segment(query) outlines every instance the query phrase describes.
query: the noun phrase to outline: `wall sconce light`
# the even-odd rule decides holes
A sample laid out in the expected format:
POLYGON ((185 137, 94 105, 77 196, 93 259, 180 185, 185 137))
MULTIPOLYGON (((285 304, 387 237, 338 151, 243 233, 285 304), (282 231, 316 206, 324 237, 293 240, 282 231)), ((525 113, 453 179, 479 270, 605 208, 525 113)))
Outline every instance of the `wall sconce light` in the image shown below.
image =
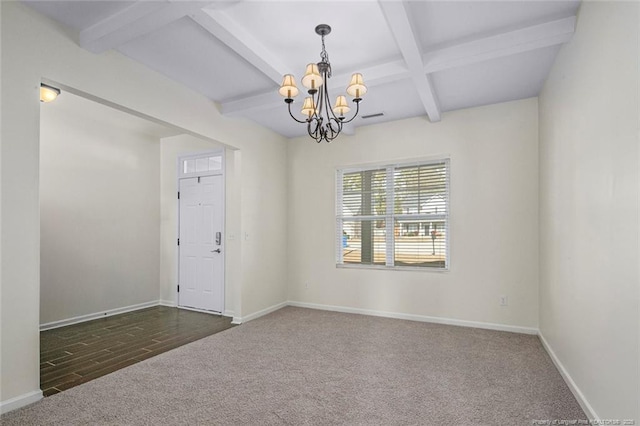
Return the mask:
POLYGON ((40 101, 43 102, 50 102, 54 101, 61 92, 60 89, 55 88, 51 86, 41 83, 40 92, 40 101))

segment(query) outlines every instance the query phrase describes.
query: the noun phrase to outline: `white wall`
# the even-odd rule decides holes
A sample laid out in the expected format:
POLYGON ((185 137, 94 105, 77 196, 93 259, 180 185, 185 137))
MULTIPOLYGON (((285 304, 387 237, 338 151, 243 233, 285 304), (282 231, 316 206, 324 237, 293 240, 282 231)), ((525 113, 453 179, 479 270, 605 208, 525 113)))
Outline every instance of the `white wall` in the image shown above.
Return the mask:
POLYGON ((85 99, 66 93, 52 103, 42 104, 40 126, 40 230, 41 234, 40 259, 40 324, 158 300, 160 215, 160 148, 158 136, 140 119, 85 99))
POLYGON ((592 413, 604 419, 640 419, 638 329, 639 325, 638 294, 639 277, 638 272, 638 183, 640 177, 638 171, 638 57, 638 2, 583 2, 579 13, 576 32, 571 42, 562 48, 540 96, 540 327, 542 334, 591 407, 592 413))
POLYGON ((360 128, 353 137, 343 135, 331 144, 315 144, 308 137, 292 140, 289 145, 289 299, 294 301, 363 309, 537 328, 538 242, 538 169, 537 98, 446 113, 441 122, 431 123, 422 117, 360 128), (451 157, 450 202, 450 271, 389 271, 335 268, 335 169, 342 166, 426 157, 451 157), (500 294, 508 295, 509 307, 498 306, 500 294))
POLYGON ((39 267, 40 263, 39 202, 39 109, 38 90, 42 77, 68 86, 239 149, 242 160, 242 175, 239 185, 242 210, 238 214, 241 228, 247 231, 249 238, 241 242, 241 262, 237 267, 242 270, 240 292, 242 310, 236 314, 242 316, 286 300, 286 142, 284 138, 254 123, 222 117, 215 103, 113 51, 97 55, 81 49, 64 29, 38 13, 17 2, 0 2, 1 12, 2 97, 1 162, 2 226, 1 249, 2 257, 1 370, 0 389, 2 401, 36 395, 39 389, 39 267), (267 184, 269 197, 262 196, 267 184))

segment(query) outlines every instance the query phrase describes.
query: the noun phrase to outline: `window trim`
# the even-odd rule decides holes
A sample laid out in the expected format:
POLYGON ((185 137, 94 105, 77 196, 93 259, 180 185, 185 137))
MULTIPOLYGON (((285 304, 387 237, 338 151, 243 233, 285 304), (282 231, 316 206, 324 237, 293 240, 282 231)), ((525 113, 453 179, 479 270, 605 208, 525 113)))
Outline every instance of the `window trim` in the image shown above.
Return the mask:
MULTIPOLYGON (((339 167, 335 168, 335 251, 335 260, 336 268, 386 270, 438 272, 436 273, 449 272, 451 268, 450 250, 451 238, 450 215, 451 193, 451 160, 449 155, 445 156, 395 161, 390 163, 386 162, 381 162, 339 167), (343 175, 349 173, 386 169, 387 173, 387 188, 386 195, 394 200, 394 181, 388 177, 393 175, 396 168, 419 166, 424 166, 445 163, 446 173, 445 184, 447 197, 446 202, 447 212, 444 216, 446 236, 445 245, 445 267, 406 266, 388 265, 394 262, 395 243, 394 230, 394 218, 410 216, 412 219, 421 217, 423 215, 397 215, 393 213, 393 203, 386 203, 387 211, 384 216, 377 215, 359 216, 352 218, 348 216, 343 216, 341 211, 343 196, 343 175), (385 233, 387 238, 386 261, 385 265, 349 263, 344 263, 342 258, 343 252, 342 239, 337 237, 342 235, 344 220, 353 220, 380 219, 384 218, 387 229, 385 233)), ((431 219, 434 215, 428 215, 431 219)))

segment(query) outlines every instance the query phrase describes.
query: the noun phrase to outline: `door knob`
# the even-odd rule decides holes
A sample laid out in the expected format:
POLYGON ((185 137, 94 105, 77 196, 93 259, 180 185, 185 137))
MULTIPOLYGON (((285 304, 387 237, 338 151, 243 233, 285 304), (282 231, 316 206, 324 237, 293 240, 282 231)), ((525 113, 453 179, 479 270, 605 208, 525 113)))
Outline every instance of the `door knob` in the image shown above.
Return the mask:
POLYGON ((211 253, 221 253, 221 249, 219 248, 215 250, 211 250, 211 253))

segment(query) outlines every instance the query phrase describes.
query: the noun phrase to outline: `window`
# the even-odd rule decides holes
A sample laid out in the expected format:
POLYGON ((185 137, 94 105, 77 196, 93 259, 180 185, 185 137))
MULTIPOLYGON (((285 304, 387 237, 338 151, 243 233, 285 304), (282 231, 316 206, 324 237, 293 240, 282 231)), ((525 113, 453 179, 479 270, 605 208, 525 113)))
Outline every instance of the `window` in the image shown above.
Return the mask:
POLYGON ((337 170, 337 210, 336 214, 337 234, 337 264, 342 265, 364 265, 384 267, 413 267, 443 269, 448 269, 449 161, 445 159, 439 161, 337 170))
POLYGON ((222 154, 215 155, 189 158, 181 160, 182 166, 181 174, 185 175, 199 173, 203 173, 221 171, 222 169, 222 154))

